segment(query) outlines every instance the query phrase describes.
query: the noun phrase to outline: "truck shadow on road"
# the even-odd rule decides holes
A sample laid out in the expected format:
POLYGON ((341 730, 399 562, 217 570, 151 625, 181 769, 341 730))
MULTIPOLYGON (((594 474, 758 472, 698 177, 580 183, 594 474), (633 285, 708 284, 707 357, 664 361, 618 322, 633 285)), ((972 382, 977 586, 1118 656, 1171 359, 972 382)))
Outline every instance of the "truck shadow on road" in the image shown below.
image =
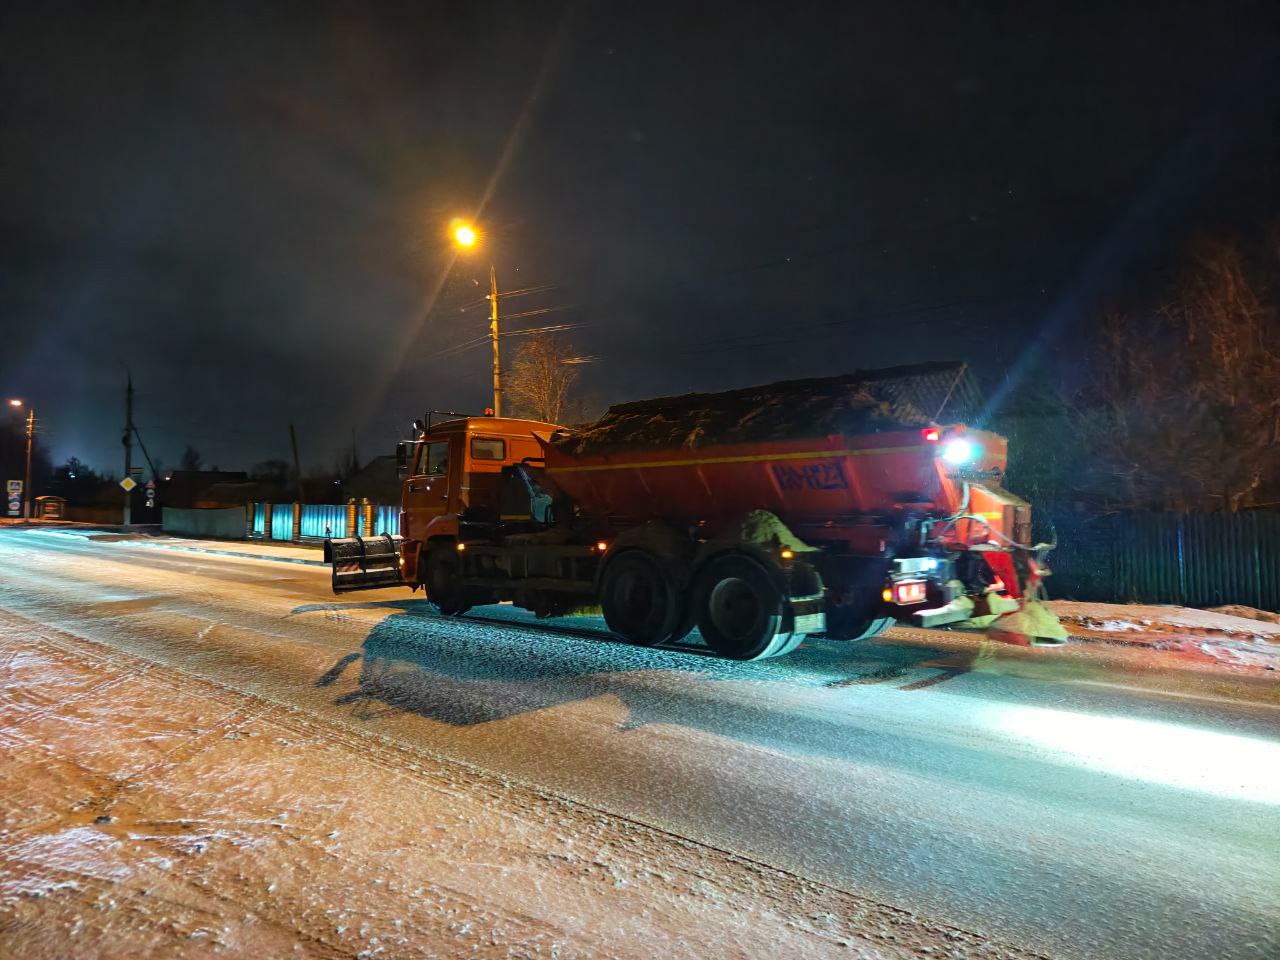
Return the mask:
MULTIPOLYGON (((847 770, 888 770, 983 790, 1012 778, 1030 783, 1044 802, 1077 803, 1081 794, 1081 772, 1046 756, 1010 755, 999 729, 961 739, 945 735, 951 720, 965 718, 969 701, 981 716, 999 717, 1004 702, 1019 710, 1028 705, 1026 686, 1002 684, 1004 669, 984 662, 993 645, 976 643, 967 654, 932 648, 916 637, 890 635, 856 645, 817 640, 780 659, 742 664, 684 650, 638 648, 600 637, 551 632, 541 625, 477 617, 446 618, 430 613, 424 601, 360 603, 360 608, 390 611, 367 635, 358 651, 347 652, 314 681, 363 722, 413 715, 461 730, 475 730, 491 722, 516 721, 493 742, 482 736, 475 744, 497 742, 521 754, 521 763, 594 770, 601 776, 620 771, 627 781, 669 783, 675 775, 666 753, 646 750, 631 733, 651 726, 662 743, 698 744, 672 728, 796 756, 853 762, 847 770), (599 732, 602 718, 619 736, 582 743, 584 725, 599 732), (534 716, 558 708, 574 712, 569 717, 534 716), (971 676, 978 682, 953 687, 946 681, 971 676), (937 689, 955 693, 935 702, 927 699, 937 689), (576 709, 597 698, 600 704, 576 709)), ((1151 803, 1151 785, 1135 779, 1132 784, 1107 784, 1119 802, 1151 803)), ((350 610, 356 605, 318 604, 298 608, 295 613, 350 610)), ((1089 712, 1089 697, 1076 691, 1073 708, 1089 712)), ((760 797, 771 789, 756 782, 751 789, 760 797)))
POLYGON ((443 618, 431 612, 425 601, 378 601, 353 604, 317 604, 296 608, 295 613, 359 609, 385 609, 392 612, 372 629, 359 651, 343 656, 315 682, 318 687, 335 686, 359 662, 355 689, 345 682, 337 703, 354 706, 369 720, 388 711, 406 711, 454 726, 472 726, 604 695, 616 696, 629 710, 628 728, 653 722, 698 726, 732 737, 764 721, 745 705, 759 698, 740 696, 742 691, 774 685, 794 691, 829 691, 824 695, 856 702, 858 686, 901 682, 921 673, 941 681, 964 672, 966 665, 939 650, 919 645, 876 641, 854 645, 812 640, 785 658, 749 663, 721 660, 694 645, 677 649, 638 648, 583 630, 483 617, 443 618), (915 668, 932 663, 947 664, 940 669, 919 671, 915 668))

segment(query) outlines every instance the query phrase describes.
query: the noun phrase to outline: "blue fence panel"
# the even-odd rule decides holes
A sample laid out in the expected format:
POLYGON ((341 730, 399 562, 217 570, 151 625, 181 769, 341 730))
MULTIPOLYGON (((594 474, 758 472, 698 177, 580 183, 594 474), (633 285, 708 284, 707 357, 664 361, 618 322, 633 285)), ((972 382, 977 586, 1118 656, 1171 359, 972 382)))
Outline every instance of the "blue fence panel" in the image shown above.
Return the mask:
POLYGON ((300 536, 317 538, 330 537, 339 538, 348 536, 346 529, 346 507, 342 505, 325 504, 321 505, 302 505, 300 536))
POLYGON ((265 528, 265 511, 263 503, 255 503, 254 505, 252 534, 259 536, 263 535, 265 528))
POLYGON ((385 534, 398 535, 400 522, 400 506, 377 506, 376 511, 373 534, 385 534))
POLYGON ((283 541, 290 541, 292 537, 293 504, 271 504, 272 516, 272 540, 283 541))

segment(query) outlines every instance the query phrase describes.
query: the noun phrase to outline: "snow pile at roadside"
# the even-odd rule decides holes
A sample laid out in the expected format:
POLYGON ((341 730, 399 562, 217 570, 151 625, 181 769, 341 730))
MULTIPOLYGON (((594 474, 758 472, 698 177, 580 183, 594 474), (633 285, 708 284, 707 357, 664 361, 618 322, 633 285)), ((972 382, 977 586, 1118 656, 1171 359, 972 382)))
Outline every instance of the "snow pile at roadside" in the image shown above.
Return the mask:
POLYGON ((1242 607, 1228 607, 1206 610, 1170 605, 1115 604, 1058 600, 1048 604, 1073 637, 1147 647, 1192 655, 1198 658, 1236 666, 1280 671, 1280 623, 1263 619, 1277 615, 1242 607), (1257 617, 1238 615, 1246 610, 1257 617))
POLYGON ((1115 604, 1058 600, 1049 602, 1050 609, 1066 623, 1075 623, 1093 630, 1112 632, 1128 631, 1142 633, 1153 630, 1182 629, 1197 633, 1247 636, 1258 640, 1280 643, 1280 622, 1263 622, 1262 618, 1249 619, 1233 612, 1239 609, 1252 609, 1230 607, 1206 610, 1170 605, 1115 604))
POLYGON ((1236 617, 1280 625, 1280 613, 1271 612, 1243 605, 1232 604, 1213 608, 1209 608, 1209 612, 1219 613, 1236 617))

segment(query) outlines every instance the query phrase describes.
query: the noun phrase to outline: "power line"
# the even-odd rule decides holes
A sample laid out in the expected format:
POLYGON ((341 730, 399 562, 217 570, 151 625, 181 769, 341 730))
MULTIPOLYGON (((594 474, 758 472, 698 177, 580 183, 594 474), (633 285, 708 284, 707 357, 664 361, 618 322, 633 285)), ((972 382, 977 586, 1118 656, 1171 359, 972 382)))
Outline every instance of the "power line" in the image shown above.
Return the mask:
POLYGON ((584 327, 585 323, 573 323, 569 324, 560 324, 522 330, 502 332, 499 337, 521 336, 547 333, 554 333, 584 327))

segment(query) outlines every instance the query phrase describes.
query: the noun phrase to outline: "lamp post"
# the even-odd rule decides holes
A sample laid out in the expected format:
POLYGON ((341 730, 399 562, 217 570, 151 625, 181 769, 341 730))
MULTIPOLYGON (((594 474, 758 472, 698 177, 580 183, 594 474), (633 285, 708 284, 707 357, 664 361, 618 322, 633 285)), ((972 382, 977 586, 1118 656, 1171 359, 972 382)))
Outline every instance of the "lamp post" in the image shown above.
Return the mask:
MULTIPOLYGON (((493 415, 497 417, 501 416, 501 374, 499 340, 499 294, 496 275, 496 266, 490 261, 490 292, 488 298, 491 305, 490 320, 490 333, 492 356, 493 402, 493 415)), ((475 226, 465 221, 455 220, 451 225, 451 236, 455 246, 464 251, 474 249, 480 241, 480 234, 475 226)))
MULTIPOLYGON (((26 444, 23 511, 24 519, 30 519, 32 502, 31 479, 31 473, 35 417, 34 408, 29 408, 26 420, 26 444)), ((11 408, 20 409, 25 405, 21 399, 10 399, 8 403, 11 408)))

